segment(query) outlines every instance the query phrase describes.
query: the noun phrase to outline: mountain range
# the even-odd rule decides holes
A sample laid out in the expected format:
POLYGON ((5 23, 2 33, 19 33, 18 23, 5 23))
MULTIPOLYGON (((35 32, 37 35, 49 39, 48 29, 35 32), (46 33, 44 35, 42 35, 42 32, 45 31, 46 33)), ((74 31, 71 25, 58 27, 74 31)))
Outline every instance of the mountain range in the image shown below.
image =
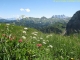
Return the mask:
POLYGON ((67 18, 69 17, 64 15, 64 14, 62 15, 53 15, 52 18, 63 18, 61 19, 65 18, 67 18))
MULTIPOLYGON (((68 18, 70 17, 66 16, 64 14, 62 15, 54 15, 50 18, 58 18, 63 19, 68 18)), ((4 18, 0 17, 0 19, 12 20, 16 20, 17 18, 16 17, 8 18, 4 18)), ((42 17, 40 18, 42 19, 48 19, 44 16, 42 17)), ((30 18, 30 17, 29 16, 29 18, 30 18)), ((21 18, 20 17, 20 19, 21 19, 21 18)))

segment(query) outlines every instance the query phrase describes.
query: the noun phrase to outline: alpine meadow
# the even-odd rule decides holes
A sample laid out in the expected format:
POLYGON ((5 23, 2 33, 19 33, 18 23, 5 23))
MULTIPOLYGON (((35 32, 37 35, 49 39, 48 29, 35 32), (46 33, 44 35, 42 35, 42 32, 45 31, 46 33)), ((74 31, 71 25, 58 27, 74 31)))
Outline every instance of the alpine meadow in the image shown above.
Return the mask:
POLYGON ((80 60, 80 2, 78 0, 72 1, 64 0, 66 1, 60 0, 62 1, 54 0, 0 0, 0 60, 80 60))

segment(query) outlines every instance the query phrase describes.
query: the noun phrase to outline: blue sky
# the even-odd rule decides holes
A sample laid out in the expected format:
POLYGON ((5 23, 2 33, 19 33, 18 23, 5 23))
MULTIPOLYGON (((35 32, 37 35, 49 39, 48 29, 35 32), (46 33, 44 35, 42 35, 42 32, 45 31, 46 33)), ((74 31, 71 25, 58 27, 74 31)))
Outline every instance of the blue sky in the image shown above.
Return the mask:
POLYGON ((80 1, 78 0, 74 0, 72 3, 72 0, 71 1, 69 0, 65 0, 65 3, 64 0, 0 0, 0 17, 6 18, 17 17, 23 15, 27 16, 28 17, 40 17, 44 16, 48 18, 52 16, 53 15, 59 15, 63 14, 67 16, 71 16, 70 17, 77 11, 80 10, 80 1))

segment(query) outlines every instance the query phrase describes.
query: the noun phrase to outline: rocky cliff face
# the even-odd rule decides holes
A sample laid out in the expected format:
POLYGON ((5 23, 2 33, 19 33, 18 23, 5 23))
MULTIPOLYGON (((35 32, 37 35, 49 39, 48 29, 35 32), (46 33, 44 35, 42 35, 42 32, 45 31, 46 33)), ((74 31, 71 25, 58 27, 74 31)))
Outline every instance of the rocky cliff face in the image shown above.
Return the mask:
POLYGON ((68 35, 72 33, 72 34, 75 33, 79 33, 80 27, 80 10, 75 13, 67 24, 66 28, 66 32, 68 35))

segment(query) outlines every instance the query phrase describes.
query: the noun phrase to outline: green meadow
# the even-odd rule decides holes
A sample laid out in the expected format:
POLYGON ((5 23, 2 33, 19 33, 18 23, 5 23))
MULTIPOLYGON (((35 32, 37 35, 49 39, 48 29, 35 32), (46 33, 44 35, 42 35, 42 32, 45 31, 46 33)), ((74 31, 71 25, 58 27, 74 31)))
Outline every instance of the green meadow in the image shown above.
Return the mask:
POLYGON ((79 37, 80 35, 76 34, 76 35, 65 36, 58 34, 50 33, 52 34, 45 34, 35 29, 21 26, 17 26, 12 24, 0 24, 0 60, 80 60, 80 37, 79 37))

